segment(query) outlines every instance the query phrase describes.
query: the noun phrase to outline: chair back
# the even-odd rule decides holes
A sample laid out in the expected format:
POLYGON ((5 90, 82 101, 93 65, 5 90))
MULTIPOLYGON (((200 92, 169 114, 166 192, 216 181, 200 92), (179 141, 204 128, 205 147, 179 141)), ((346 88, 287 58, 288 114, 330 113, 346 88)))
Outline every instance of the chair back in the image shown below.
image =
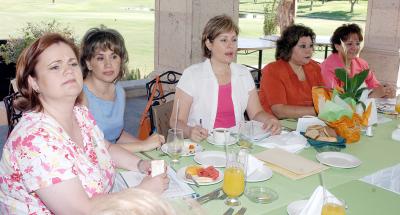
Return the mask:
POLYGON ((22 111, 18 110, 19 109, 14 108, 14 102, 21 96, 19 92, 15 92, 7 96, 3 99, 7 115, 8 129, 8 136, 11 132, 22 116, 22 111))
MULTIPOLYGON (((166 135, 169 128, 169 120, 172 110, 174 94, 175 94, 175 87, 181 77, 181 73, 173 71, 167 71, 159 76, 159 82, 162 89, 156 88, 156 91, 149 112, 152 130, 156 129, 159 134, 166 135)), ((156 85, 156 78, 146 83, 147 100, 149 100, 151 95, 152 90, 156 85)))

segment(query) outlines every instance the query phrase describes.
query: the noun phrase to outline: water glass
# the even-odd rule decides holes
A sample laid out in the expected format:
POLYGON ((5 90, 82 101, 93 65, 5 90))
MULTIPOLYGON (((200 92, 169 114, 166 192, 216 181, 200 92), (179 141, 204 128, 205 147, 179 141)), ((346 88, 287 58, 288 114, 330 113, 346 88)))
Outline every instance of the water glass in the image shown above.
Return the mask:
POLYGON ((172 163, 174 164, 179 163, 180 156, 181 156, 184 143, 183 132, 183 130, 181 129, 170 129, 168 130, 167 143, 167 152, 171 158, 172 163))
POLYGON ((238 198, 245 190, 246 172, 248 157, 248 150, 246 149, 231 145, 231 146, 225 145, 226 155, 226 167, 224 172, 223 191, 228 197, 225 202, 226 205, 231 206, 237 206, 241 204, 238 198))
POLYGON ((253 143, 250 141, 253 136, 254 138, 254 126, 253 121, 242 121, 240 122, 239 123, 239 133, 238 135, 239 141, 238 143, 240 147, 244 148, 248 148, 248 149, 252 147, 253 143))

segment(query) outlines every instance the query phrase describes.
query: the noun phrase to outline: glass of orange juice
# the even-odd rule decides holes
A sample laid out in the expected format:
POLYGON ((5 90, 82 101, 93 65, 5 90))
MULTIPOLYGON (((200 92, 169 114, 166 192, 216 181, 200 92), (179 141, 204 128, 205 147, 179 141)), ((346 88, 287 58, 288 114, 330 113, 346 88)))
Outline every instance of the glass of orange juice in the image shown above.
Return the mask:
POLYGON ((336 199, 335 197, 331 196, 329 197, 325 197, 324 199, 324 203, 322 208, 321 215, 345 215, 345 204, 343 200, 336 199))
POLYGON ((397 117, 399 117, 400 113, 400 96, 399 94, 396 98, 395 110, 397 113, 397 117))
POLYGON ((244 191, 245 187, 246 171, 248 155, 248 149, 241 148, 237 146, 225 146, 226 154, 226 161, 227 159, 226 167, 224 172, 223 191, 228 197, 225 202, 226 205, 233 206, 237 206, 241 204, 238 198, 244 191))

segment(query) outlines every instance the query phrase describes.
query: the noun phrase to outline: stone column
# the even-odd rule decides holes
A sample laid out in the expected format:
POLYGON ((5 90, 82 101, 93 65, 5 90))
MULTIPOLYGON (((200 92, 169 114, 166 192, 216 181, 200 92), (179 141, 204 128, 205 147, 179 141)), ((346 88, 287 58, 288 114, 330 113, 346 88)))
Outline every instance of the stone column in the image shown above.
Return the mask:
POLYGON ((155 25, 154 68, 157 73, 161 73, 170 70, 181 72, 191 64, 198 63, 204 60, 202 56, 201 45, 201 35, 206 22, 211 18, 217 15, 224 14, 231 16, 238 23, 239 0, 156 0, 155 7, 155 25))
POLYGON ((400 58, 399 50, 400 46, 400 0, 368 0, 368 6, 367 21, 365 30, 364 47, 360 55, 364 59, 368 62, 371 68, 375 73, 379 81, 396 85, 399 86, 400 58))

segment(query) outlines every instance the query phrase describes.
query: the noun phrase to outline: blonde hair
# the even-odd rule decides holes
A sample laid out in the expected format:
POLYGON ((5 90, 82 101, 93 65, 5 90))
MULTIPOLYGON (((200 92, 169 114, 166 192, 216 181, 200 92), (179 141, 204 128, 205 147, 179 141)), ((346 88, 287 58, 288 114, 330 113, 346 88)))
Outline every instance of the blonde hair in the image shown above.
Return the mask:
POLYGON ((168 202, 152 193, 141 189, 130 188, 120 192, 111 194, 106 198, 98 202, 94 207, 90 213, 90 215, 176 215, 176 212, 168 202))

